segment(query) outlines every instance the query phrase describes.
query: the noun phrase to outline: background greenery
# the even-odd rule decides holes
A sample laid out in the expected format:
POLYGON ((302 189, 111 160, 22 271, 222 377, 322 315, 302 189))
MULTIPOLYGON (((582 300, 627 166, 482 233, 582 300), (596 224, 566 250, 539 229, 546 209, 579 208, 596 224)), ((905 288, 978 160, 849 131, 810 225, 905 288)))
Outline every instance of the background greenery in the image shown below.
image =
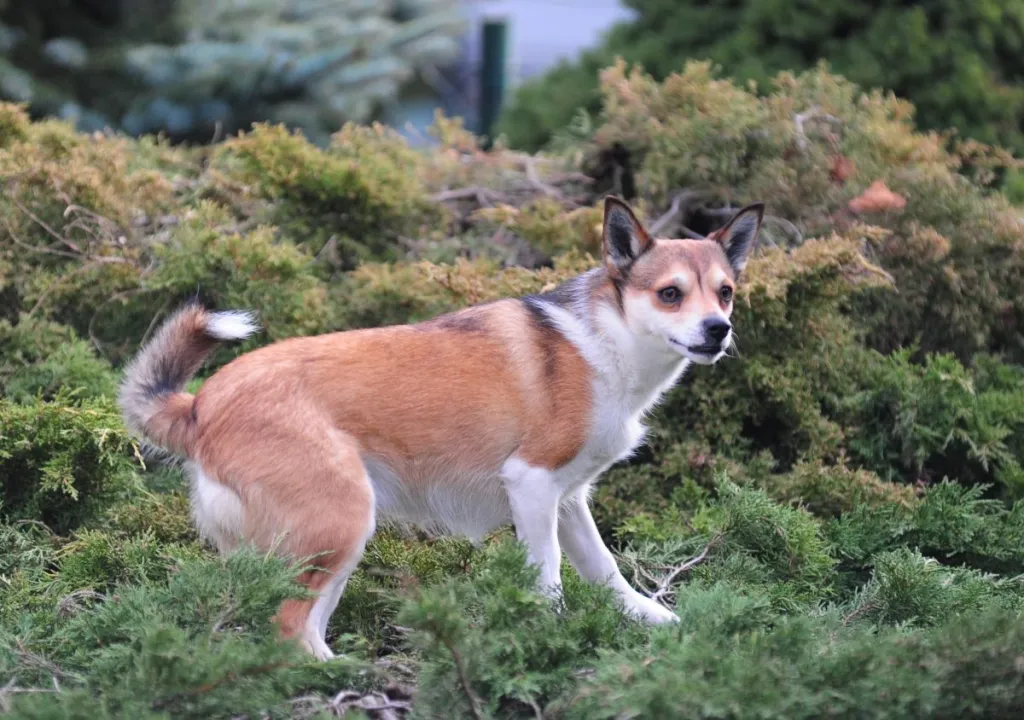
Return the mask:
POLYGON ((458 1, 449 0, 91 0, 0 0, 0 99, 28 103, 35 117, 58 116, 73 122, 83 131, 100 131, 110 127, 135 135, 160 132, 176 140, 206 143, 248 127, 254 121, 278 121, 303 130, 307 136, 323 143, 345 121, 365 122, 376 116, 419 76, 455 57, 463 24, 458 1))
POLYGON ((688 58, 711 61, 740 82, 754 81, 763 92, 771 92, 771 80, 778 71, 810 69, 824 59, 833 70, 862 86, 890 90, 915 104, 920 127, 938 130, 954 127, 967 137, 1024 152, 1021 119, 1024 115, 1024 5, 1016 0, 982 0, 977 2, 884 0, 832 0, 810 3, 799 0, 759 1, 625 0, 624 4, 635 11, 635 20, 620 23, 610 30, 600 46, 526 84, 516 94, 501 127, 515 146, 538 150, 558 131, 570 124, 581 107, 594 114, 602 103, 596 80, 598 71, 620 56, 661 79, 678 70, 688 58))
POLYGON ((420 153, 385 128, 348 125, 322 149, 280 127, 261 125, 216 147, 188 149, 152 139, 80 133, 60 121, 33 122, 20 106, 0 107, 0 408, 0 712, 26 718, 179 717, 636 717, 664 718, 1013 717, 1024 704, 1024 469, 1024 259, 1020 213, 992 186, 1009 157, 974 143, 950 149, 939 137, 913 130, 910 105, 820 71, 778 75, 765 95, 715 76, 699 62, 660 82, 616 64, 601 72, 601 110, 543 155, 480 147, 455 121, 437 119, 438 147, 420 153), (321 665, 274 639, 270 618, 281 599, 298 593, 293 570, 254 552, 219 560, 192 532, 180 473, 143 461, 111 402, 120 366, 176 304, 197 294, 213 307, 258 309, 267 329, 243 347, 219 352, 207 373, 236 353, 282 337, 420 319, 482 300, 540 290, 597 262, 601 201, 608 191, 623 194, 666 235, 710 231, 746 201, 766 200, 770 216, 736 302, 740 357, 693 371, 653 417, 650 448, 610 472, 595 496, 599 524, 633 583, 677 609, 681 625, 650 630, 622 616, 612 598, 566 571, 565 608, 554 608, 534 592, 535 577, 506 531, 475 548, 459 538, 426 539, 404 528, 384 530, 372 543, 331 624, 329 641, 345 658, 321 665))

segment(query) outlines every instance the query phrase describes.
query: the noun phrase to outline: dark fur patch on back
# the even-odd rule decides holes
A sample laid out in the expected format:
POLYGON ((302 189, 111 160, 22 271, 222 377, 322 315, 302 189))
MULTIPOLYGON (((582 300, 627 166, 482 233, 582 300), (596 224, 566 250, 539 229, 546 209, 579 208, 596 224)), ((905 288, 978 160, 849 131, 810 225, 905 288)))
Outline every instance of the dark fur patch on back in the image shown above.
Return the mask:
POLYGON ((479 333, 486 332, 487 328, 481 313, 477 312, 474 308, 441 315, 418 326, 427 329, 443 329, 466 333, 479 333))
POLYGON ((463 332, 481 332, 485 330, 484 324, 477 313, 468 313, 464 312, 443 316, 437 319, 438 326, 447 329, 463 332))
POLYGON ((556 324, 544 308, 544 304, 549 302, 545 295, 526 296, 521 300, 528 313, 535 338, 544 359, 545 374, 550 382, 558 373, 558 344, 564 341, 564 337, 556 324))

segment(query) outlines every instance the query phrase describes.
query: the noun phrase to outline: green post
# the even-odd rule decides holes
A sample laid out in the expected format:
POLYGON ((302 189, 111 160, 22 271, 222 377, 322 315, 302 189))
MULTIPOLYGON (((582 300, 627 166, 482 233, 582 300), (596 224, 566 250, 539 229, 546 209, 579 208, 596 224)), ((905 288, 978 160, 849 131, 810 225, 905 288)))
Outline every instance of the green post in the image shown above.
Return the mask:
POLYGON ((490 146, 492 139, 491 134, 502 106, 506 77, 507 35, 507 23, 503 20, 493 20, 484 22, 482 30, 482 59, 480 75, 479 114, 479 134, 484 136, 486 145, 490 146))

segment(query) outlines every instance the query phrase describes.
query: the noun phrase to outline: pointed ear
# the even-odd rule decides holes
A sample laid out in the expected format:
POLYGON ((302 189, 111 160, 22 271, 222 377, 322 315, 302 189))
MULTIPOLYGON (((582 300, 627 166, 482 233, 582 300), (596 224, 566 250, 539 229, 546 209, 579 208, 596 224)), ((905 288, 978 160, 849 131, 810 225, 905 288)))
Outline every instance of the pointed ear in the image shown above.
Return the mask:
POLYGON ((764 212, 764 203, 755 203, 741 209, 721 228, 708 235, 708 239, 713 239, 721 244, 727 256, 732 267, 737 275, 744 269, 751 253, 756 244, 757 237, 762 223, 764 212))
POLYGON ((653 241, 625 202, 616 197, 608 196, 605 201, 603 231, 603 239, 604 261, 613 278, 622 279, 633 262, 653 245, 653 241))

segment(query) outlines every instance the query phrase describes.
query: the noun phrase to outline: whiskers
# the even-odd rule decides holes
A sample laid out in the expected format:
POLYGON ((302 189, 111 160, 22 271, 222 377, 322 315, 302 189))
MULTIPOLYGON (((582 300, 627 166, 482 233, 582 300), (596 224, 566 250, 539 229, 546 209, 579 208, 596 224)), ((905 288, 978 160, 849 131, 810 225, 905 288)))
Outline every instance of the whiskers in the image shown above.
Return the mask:
POLYGON ((729 342, 724 351, 725 356, 731 358, 739 358, 740 355, 737 344, 737 334, 734 328, 731 334, 729 342))

